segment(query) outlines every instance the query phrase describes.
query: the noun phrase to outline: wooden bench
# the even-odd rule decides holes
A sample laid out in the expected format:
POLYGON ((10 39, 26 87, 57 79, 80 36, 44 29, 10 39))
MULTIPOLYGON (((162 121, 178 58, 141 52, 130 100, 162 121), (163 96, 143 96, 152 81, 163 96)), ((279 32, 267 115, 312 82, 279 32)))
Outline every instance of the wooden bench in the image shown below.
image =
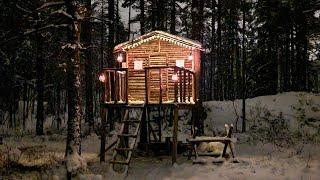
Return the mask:
POLYGON ((224 147, 222 152, 220 155, 220 157, 226 158, 226 154, 228 146, 230 147, 231 155, 234 160, 235 156, 235 150, 234 143, 236 142, 236 138, 232 138, 233 127, 232 123, 231 125, 226 124, 225 126, 226 132, 226 136, 224 137, 215 137, 201 136, 190 139, 187 139, 187 140, 190 144, 190 149, 188 159, 191 159, 192 154, 194 151, 195 161, 198 157, 199 156, 215 156, 218 154, 214 153, 199 153, 197 147, 200 143, 207 142, 207 143, 212 142, 220 142, 224 144, 224 147))

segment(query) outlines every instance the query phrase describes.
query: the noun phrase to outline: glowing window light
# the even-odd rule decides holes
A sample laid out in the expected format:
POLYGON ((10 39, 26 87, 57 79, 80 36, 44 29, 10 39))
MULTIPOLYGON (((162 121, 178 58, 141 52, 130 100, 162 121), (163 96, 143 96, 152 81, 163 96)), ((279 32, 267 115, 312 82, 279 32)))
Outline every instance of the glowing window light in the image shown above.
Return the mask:
POLYGON ((188 60, 191 61, 193 60, 193 54, 191 52, 188 57, 188 60))
POLYGON ((182 67, 180 68, 184 67, 184 62, 186 61, 182 60, 176 60, 176 66, 178 67, 182 67))
POLYGON ((99 77, 99 81, 101 82, 105 82, 106 80, 106 78, 104 74, 100 74, 99 77))
POLYGON ((176 73, 172 75, 172 80, 174 81, 178 81, 178 79, 179 79, 177 74, 176 73))
POLYGON ((142 70, 143 68, 143 61, 137 60, 135 61, 134 62, 134 70, 142 70))

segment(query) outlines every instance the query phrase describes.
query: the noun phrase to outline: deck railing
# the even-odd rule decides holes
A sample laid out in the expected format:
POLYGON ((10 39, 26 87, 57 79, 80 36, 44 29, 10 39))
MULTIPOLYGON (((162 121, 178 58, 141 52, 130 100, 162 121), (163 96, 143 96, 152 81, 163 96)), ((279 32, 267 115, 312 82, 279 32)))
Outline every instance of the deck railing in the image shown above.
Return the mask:
MULTIPOLYGON (((195 85, 195 74, 193 71, 183 68, 175 66, 156 66, 154 67, 144 67, 145 75, 145 103, 153 103, 160 104, 168 102, 177 103, 190 103, 196 100, 195 85), (156 75, 156 80, 152 80, 150 72, 156 75), (173 75, 176 75, 177 79, 172 78, 173 75), (164 80, 167 83, 164 86, 164 80), (156 96, 158 99, 153 98, 156 96), (163 95, 165 98, 164 100, 163 95)), ((122 103, 129 104, 128 95, 128 89, 130 88, 128 85, 128 68, 104 68, 102 72, 105 77, 105 102, 117 104, 122 103)))
POLYGON ((128 103, 128 69, 126 68, 105 68, 104 67, 103 72, 106 78, 105 79, 105 101, 109 103, 111 102, 116 103, 128 103))
POLYGON ((163 92, 164 94, 163 86, 164 88, 162 79, 163 77, 163 73, 166 72, 167 74, 168 81, 174 84, 173 87, 174 92, 173 99, 169 98, 166 100, 180 103, 192 102, 196 99, 195 94, 196 96, 194 84, 195 86, 195 83, 194 72, 190 70, 183 68, 175 66, 156 66, 154 67, 145 67, 145 76, 146 98, 146 103, 149 103, 150 101, 151 88, 150 87, 151 83, 150 82, 150 72, 154 72, 157 71, 159 75, 159 82, 158 80, 159 90, 159 99, 158 103, 161 104, 164 102, 163 99, 163 92), (173 79, 172 77, 174 74, 177 78, 178 79, 173 79))

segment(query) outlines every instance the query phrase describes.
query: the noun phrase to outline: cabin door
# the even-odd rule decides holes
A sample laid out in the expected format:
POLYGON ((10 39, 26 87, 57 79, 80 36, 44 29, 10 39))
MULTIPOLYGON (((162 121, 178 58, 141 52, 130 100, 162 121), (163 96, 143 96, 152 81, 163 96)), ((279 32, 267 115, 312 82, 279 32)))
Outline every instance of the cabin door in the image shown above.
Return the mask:
MULTIPOLYGON (((149 75, 150 79, 149 78, 150 88, 150 93, 149 98, 150 96, 150 101, 158 102, 161 101, 168 101, 169 92, 168 83, 169 85, 168 78, 168 69, 166 68, 157 68, 149 71, 149 75), (160 95, 161 92, 161 97, 160 95)), ((168 65, 168 62, 167 53, 153 53, 149 55, 148 66, 151 67, 163 67, 168 65)))

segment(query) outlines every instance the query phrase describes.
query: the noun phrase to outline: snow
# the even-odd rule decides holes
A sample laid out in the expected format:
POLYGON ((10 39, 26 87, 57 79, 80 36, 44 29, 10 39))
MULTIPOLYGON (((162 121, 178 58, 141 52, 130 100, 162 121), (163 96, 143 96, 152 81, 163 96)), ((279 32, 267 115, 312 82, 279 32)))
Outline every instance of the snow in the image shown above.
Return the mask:
POLYGON ((85 169, 87 167, 86 160, 77 153, 75 152, 71 154, 66 157, 66 163, 67 171, 70 172, 74 172, 79 170, 80 169, 85 169))
MULTIPOLYGON (((167 180, 176 179, 188 179, 197 180, 218 178, 225 179, 320 179, 320 147, 319 143, 306 141, 302 141, 299 145, 287 147, 280 147, 270 143, 266 143, 258 142, 253 144, 246 141, 241 141, 249 134, 241 134, 235 133, 238 140, 235 144, 236 152, 236 157, 239 163, 234 163, 229 160, 222 159, 218 159, 211 157, 198 157, 204 164, 194 164, 184 156, 179 155, 177 164, 171 165, 171 156, 137 156, 137 153, 133 153, 133 157, 131 162, 127 179, 163 179, 167 180)), ((292 122, 292 128, 297 128, 297 123, 303 114, 305 118, 309 118, 320 119, 320 95, 316 94, 300 92, 289 92, 276 95, 258 97, 247 100, 247 115, 249 126, 254 119, 265 116, 265 112, 269 112, 273 115, 277 115, 281 112, 285 118, 292 122)), ((16 171, 8 175, 8 179, 36 179, 36 177, 42 179, 65 179, 66 171, 66 167, 64 163, 65 144, 66 136, 64 135, 52 134, 47 136, 37 137, 30 135, 5 137, 4 141, 5 145, 0 145, 0 166, 1 164, 1 154, 6 155, 6 146, 15 149, 25 145, 32 146, 43 145, 45 149, 42 160, 49 161, 46 157, 53 157, 55 163, 50 166, 46 166, 45 170, 37 171, 16 171)), ((110 165, 108 163, 112 155, 112 151, 106 152, 106 163, 100 163, 98 154, 100 147, 100 141, 99 136, 92 134, 82 139, 82 150, 81 157, 76 154, 71 155, 66 164, 70 172, 81 167, 86 167, 85 171, 80 171, 76 179, 117 179, 112 177, 112 173, 109 171, 110 165)), ((205 122, 207 126, 205 130, 207 135, 211 135, 213 130, 224 132, 224 123, 235 123, 236 116, 234 108, 241 117, 241 100, 236 100, 233 107, 232 101, 218 101, 204 102, 204 106, 209 110, 205 122)), ((190 126, 187 122, 191 115, 186 112, 180 110, 179 131, 179 141, 187 138, 190 132, 190 126)), ((209 150, 215 152, 221 151, 223 145, 219 143, 202 144, 199 149, 204 151, 209 150)), ((116 131, 114 131, 113 136, 107 138, 108 144, 116 139, 116 131)), ((168 127, 165 131, 169 137, 172 129, 168 127)), ((139 115, 135 112, 130 112, 133 118, 139 115)), ((26 161, 19 161, 21 165, 29 164, 26 161)), ((238 125, 242 123, 240 116, 238 125)), ((119 130, 119 125, 115 128, 119 130)))
MULTIPOLYGON (((276 117, 281 112, 284 118, 289 120, 292 127, 290 128, 297 128, 297 120, 302 112, 298 110, 300 109, 305 111, 306 118, 320 119, 320 95, 311 93, 299 92, 287 92, 282 94, 267 96, 262 96, 246 100, 246 116, 250 124, 254 119, 265 115, 264 112, 267 111, 276 117)), ((242 104, 242 100, 234 100, 234 107, 232 101, 214 101, 204 102, 203 104, 207 111, 207 117, 205 121, 207 128, 207 133, 213 130, 222 130, 225 123, 233 123, 234 125, 237 118, 237 113, 239 117, 238 128, 241 128, 242 104)))

